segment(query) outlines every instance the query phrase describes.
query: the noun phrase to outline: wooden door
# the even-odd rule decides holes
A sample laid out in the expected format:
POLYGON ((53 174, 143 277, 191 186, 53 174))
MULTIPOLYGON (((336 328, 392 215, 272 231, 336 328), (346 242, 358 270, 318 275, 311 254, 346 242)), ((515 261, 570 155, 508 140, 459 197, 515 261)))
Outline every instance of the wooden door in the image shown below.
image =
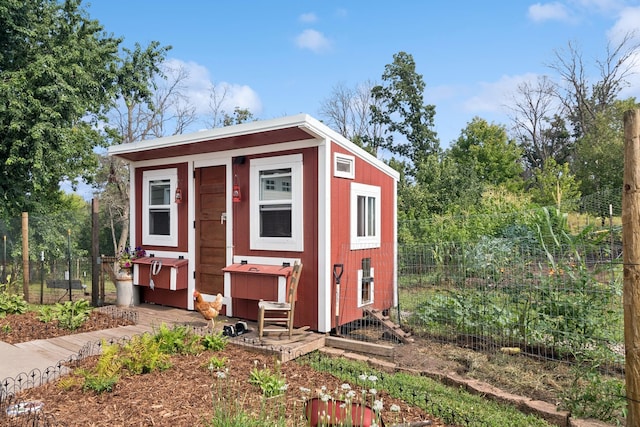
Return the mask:
POLYGON ((226 266, 226 166, 214 166, 196 169, 195 180, 196 204, 195 202, 196 268, 195 286, 201 293, 210 294, 224 293, 224 282, 222 269, 226 266))

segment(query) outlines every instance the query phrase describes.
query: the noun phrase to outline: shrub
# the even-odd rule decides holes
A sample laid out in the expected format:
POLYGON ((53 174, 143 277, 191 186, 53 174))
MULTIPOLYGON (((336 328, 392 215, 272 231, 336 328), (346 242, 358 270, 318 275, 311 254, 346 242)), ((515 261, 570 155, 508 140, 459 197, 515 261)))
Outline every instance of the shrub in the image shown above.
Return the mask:
POLYGON ((7 276, 7 280, 5 284, 0 283, 0 317, 3 317, 8 314, 23 314, 27 311, 28 305, 24 300, 22 295, 13 294, 8 291, 10 284, 11 276, 7 276))

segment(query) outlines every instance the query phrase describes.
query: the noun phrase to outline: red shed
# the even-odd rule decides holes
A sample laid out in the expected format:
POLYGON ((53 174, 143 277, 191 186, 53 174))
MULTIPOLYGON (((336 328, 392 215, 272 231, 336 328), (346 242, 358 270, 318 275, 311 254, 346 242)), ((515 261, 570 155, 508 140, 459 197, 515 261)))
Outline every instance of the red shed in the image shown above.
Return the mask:
POLYGON ((142 246, 150 257, 137 260, 134 269, 134 284, 138 286, 141 301, 193 310, 192 292, 197 288, 209 301, 218 293, 223 294, 227 316, 256 320, 259 299, 285 300, 290 267, 297 260, 304 265, 299 287, 294 323, 323 333, 362 317, 364 307, 386 310, 397 305, 396 191, 398 176, 397 172, 309 115, 297 115, 110 147, 109 154, 129 161, 131 189, 131 246, 142 246))

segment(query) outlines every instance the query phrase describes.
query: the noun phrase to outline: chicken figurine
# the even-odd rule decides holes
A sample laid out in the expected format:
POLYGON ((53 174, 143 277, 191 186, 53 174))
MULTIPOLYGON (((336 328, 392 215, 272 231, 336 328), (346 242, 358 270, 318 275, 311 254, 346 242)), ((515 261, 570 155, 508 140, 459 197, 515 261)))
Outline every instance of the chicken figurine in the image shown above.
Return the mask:
POLYGON ((218 316, 222 308, 223 302, 223 298, 222 294, 218 293, 215 300, 210 302, 204 301, 203 297, 199 291, 195 290, 193 294, 195 309, 207 320, 211 320, 212 328, 213 332, 215 324, 213 319, 218 316))

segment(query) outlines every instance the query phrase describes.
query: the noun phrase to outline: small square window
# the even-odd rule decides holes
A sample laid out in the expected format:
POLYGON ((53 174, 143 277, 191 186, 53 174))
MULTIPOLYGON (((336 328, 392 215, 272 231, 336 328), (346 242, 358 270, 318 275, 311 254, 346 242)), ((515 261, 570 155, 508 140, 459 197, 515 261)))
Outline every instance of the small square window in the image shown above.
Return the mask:
POLYGON ((355 157, 340 153, 334 153, 334 176, 343 178, 354 179, 355 177, 355 157))
POLYGON ((371 265, 371 258, 362 258, 362 268, 358 272, 358 307, 360 307, 374 303, 374 269, 371 265))

